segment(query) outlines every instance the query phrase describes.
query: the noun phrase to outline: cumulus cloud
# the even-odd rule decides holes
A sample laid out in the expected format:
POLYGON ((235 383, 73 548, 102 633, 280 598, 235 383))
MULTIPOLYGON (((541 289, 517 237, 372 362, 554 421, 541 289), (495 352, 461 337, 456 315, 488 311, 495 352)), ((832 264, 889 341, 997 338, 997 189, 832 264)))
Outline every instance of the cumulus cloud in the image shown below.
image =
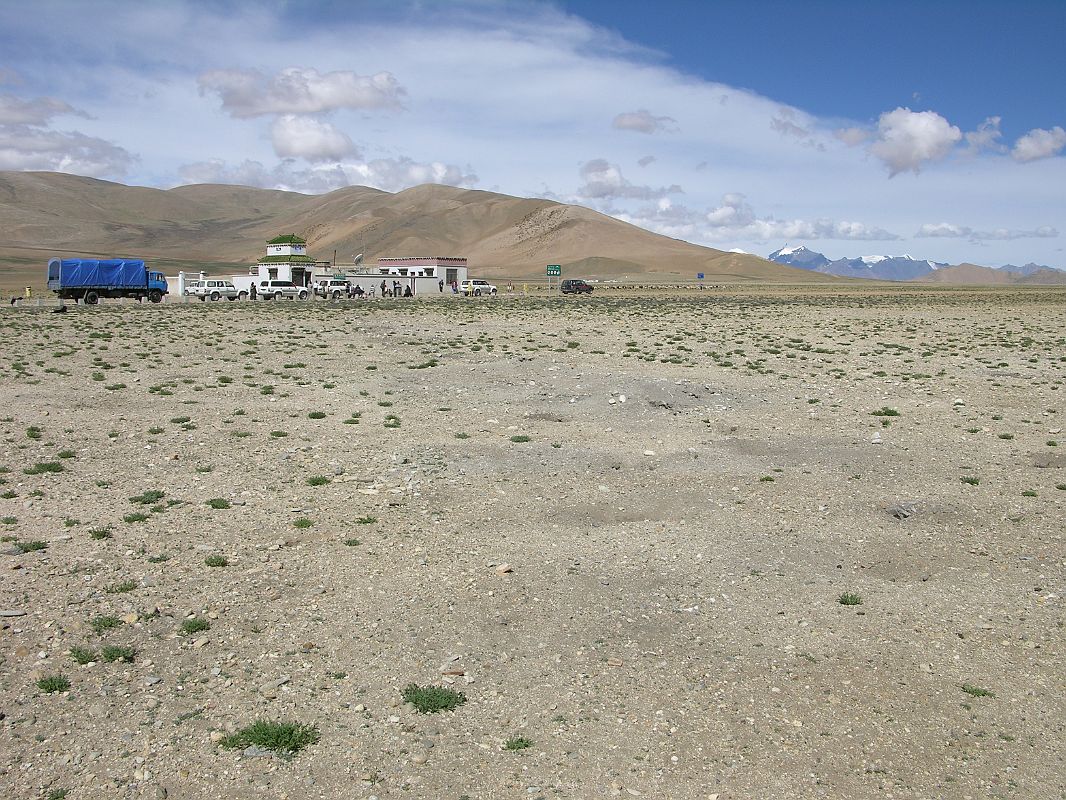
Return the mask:
POLYGON ((941 222, 922 224, 914 237, 919 238, 964 238, 972 241, 1009 240, 1028 238, 1056 238, 1059 234, 1058 230, 1051 226, 1043 226, 1030 230, 999 228, 987 231, 974 230, 970 227, 941 222))
POLYGON ((856 146, 865 143, 871 139, 873 135, 872 131, 857 127, 851 127, 838 129, 834 133, 834 137, 850 147, 856 146))
POLYGON ((40 97, 29 100, 25 100, 11 94, 0 94, 0 124, 19 124, 44 125, 50 122, 53 117, 60 115, 75 115, 88 118, 89 114, 76 109, 65 102, 51 97, 40 97))
POLYGON ((278 156, 284 158, 292 158, 299 157, 311 162, 328 161, 337 161, 356 152, 356 148, 349 137, 330 123, 310 117, 287 114, 278 117, 273 123, 271 132, 273 147, 278 156))
POLYGON ((681 187, 675 184, 668 187, 655 188, 633 184, 623 176, 619 167, 603 159, 592 159, 580 167, 580 177, 584 182, 577 192, 580 198, 600 200, 622 199, 652 200, 674 193, 682 192, 681 187))
POLYGON ((987 117, 978 127, 977 130, 965 133, 965 139, 967 143, 967 152, 973 156, 983 151, 1004 152, 1006 149, 1000 141, 1002 134, 1000 130, 1001 117, 997 116, 987 117))
POLYGON ((382 71, 371 76, 362 76, 347 70, 322 73, 313 68, 290 67, 271 77, 257 70, 230 69, 209 71, 200 75, 198 81, 201 94, 215 93, 220 97, 223 109, 234 117, 245 118, 274 114, 310 114, 343 109, 377 109, 398 107, 405 90, 391 73, 382 71))
POLYGON ((376 159, 368 161, 348 161, 331 164, 317 164, 306 168, 298 167, 293 160, 286 160, 273 167, 268 167, 258 161, 248 160, 232 166, 218 159, 187 164, 181 167, 179 173, 183 183, 220 183, 296 191, 315 194, 327 192, 353 185, 364 185, 393 192, 426 183, 432 183, 470 188, 478 182, 477 175, 458 166, 436 162, 417 162, 409 158, 403 157, 392 159, 376 159))
POLYGON ((771 118, 770 128, 785 136, 789 136, 801 139, 807 139, 810 135, 810 130, 797 124, 795 112, 791 109, 787 107, 781 107, 776 116, 771 118))
POLYGON ((1026 162, 1051 157, 1060 153, 1066 146, 1066 131, 1061 127, 1057 126, 1049 130, 1037 128, 1032 130, 1017 140, 1011 152, 1011 156, 1017 161, 1026 162))
POLYGON ((719 206, 703 212, 672 203, 668 198, 660 199, 656 205, 645 208, 633 214, 617 214, 619 218, 669 236, 707 242, 739 241, 764 242, 781 238, 792 240, 836 239, 860 241, 885 241, 898 240, 899 236, 881 228, 854 221, 836 221, 827 219, 805 220, 800 219, 780 220, 773 217, 759 217, 742 193, 731 193, 723 196, 719 206))
POLYGON ((627 130, 647 134, 651 134, 659 132, 676 132, 676 120, 668 116, 653 116, 646 108, 631 112, 624 112, 615 116, 612 122, 612 127, 619 130, 627 130))
POLYGON ((914 112, 903 106, 892 111, 883 113, 878 120, 875 139, 868 145, 868 151, 887 166, 891 177, 906 171, 919 172, 922 165, 945 158, 962 138, 962 132, 940 115, 932 111, 914 112))
POLYGON ((65 172, 96 177, 124 177, 136 159, 128 151, 110 142, 76 132, 61 132, 28 125, 0 125, 0 170, 35 170, 65 172))

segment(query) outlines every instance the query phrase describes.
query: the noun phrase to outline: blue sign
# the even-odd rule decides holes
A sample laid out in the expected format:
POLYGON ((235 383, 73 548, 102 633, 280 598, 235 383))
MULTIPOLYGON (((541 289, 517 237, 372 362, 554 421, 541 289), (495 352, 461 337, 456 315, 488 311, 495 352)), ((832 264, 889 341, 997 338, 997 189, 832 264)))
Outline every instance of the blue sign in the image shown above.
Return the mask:
POLYGON ((697 273, 697 277, 699 280, 703 280, 704 278, 704 273, 700 272, 701 273, 697 273))

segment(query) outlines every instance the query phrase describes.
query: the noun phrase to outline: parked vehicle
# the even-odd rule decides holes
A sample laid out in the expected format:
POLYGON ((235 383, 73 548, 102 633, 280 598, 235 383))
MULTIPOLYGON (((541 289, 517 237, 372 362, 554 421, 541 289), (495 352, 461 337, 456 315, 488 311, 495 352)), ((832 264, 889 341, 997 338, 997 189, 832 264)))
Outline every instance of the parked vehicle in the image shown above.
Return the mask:
POLYGON ((593 290, 592 286, 582 279, 566 279, 561 282, 560 288, 561 294, 577 294, 584 293, 591 294, 593 290))
POLYGON ((187 296, 198 297, 203 301, 210 300, 217 301, 223 298, 233 301, 238 299, 239 293, 234 284, 226 280, 210 279, 186 282, 184 294, 187 296))
POLYGON ((348 296, 350 285, 349 281, 344 279, 324 279, 314 285, 314 294, 318 296, 335 300, 348 296))
POLYGON ((140 300, 146 298, 153 303, 159 303, 168 292, 166 278, 162 273, 149 270, 143 260, 119 259, 62 259, 54 258, 49 260, 47 270, 48 288, 57 294, 60 299, 82 300, 86 305, 96 305, 100 298, 132 297, 140 300))
POLYGON ((490 295, 495 296, 497 293, 497 287, 484 280, 472 279, 463 281, 460 285, 460 292, 467 296, 475 296, 490 295))
POLYGON ((261 298, 278 300, 285 299, 293 299, 306 300, 310 293, 306 287, 295 285, 292 281, 274 280, 260 281, 257 285, 257 293, 261 298))

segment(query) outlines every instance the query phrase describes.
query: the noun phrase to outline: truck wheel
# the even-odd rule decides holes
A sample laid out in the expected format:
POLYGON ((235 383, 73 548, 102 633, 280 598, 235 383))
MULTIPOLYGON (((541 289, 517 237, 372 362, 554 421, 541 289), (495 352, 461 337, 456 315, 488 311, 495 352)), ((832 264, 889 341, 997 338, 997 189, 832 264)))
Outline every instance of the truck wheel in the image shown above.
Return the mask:
POLYGON ((308 297, 308 292, 305 290, 301 290, 298 294, 298 299, 302 301, 307 299, 308 297))
POLYGON ((210 295, 210 299, 214 302, 219 300, 221 296, 220 297, 220 293, 216 292, 212 292, 210 295))
POLYGON ((474 296, 481 296, 481 290, 479 289, 475 289, 474 292, 474 296))
POLYGON ((283 293, 279 291, 274 293, 273 298, 274 300, 279 301, 283 298, 283 293))
POLYGON ((238 299, 242 301, 247 300, 249 295, 248 296, 248 292, 242 291, 238 293, 238 299))
POLYGON ((149 291, 148 295, 148 299, 151 303, 156 304, 160 303, 162 300, 162 293, 158 290, 154 289, 149 291))
POLYGON ((99 300, 99 296, 97 292, 93 291, 89 291, 85 293, 83 300, 84 304, 89 305, 94 305, 98 304, 99 300))
POLYGON ((332 294, 332 299, 335 301, 339 300, 342 294, 338 291, 334 291, 332 294))
POLYGON ((232 302, 237 300, 237 297, 233 295, 227 295, 227 300, 232 302))

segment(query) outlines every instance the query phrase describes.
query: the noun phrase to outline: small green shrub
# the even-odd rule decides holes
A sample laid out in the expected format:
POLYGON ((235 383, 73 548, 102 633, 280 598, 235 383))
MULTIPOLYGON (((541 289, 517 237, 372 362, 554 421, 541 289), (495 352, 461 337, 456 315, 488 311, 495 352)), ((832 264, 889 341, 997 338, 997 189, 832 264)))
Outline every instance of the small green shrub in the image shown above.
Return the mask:
POLYGON ((524 435, 516 435, 510 437, 510 441, 516 443, 525 443, 531 441, 531 437, 524 435))
POLYGON ((156 503, 160 500, 165 497, 165 491, 161 490, 145 490, 142 494, 128 498, 130 502, 143 505, 151 505, 156 503))
POLYGON ((882 417, 896 417, 900 416, 900 412, 894 408, 883 406, 882 408, 871 412, 871 415, 882 417))
POLYGON ((137 512, 133 512, 123 516, 123 521, 127 523, 138 523, 147 521, 150 518, 148 514, 137 512))
POLYGON ((287 723, 259 720, 234 734, 223 738, 220 743, 225 748, 241 748, 253 745, 272 751, 284 757, 291 757, 302 749, 319 741, 320 735, 315 726, 298 723, 287 723))
POLYGON ((356 524, 371 524, 375 523, 379 520, 373 516, 368 515, 355 519, 356 524))
POLYGON ((101 650, 101 654, 104 660, 109 663, 118 662, 127 663, 131 663, 135 660, 136 652, 134 648, 131 647, 117 646, 104 646, 101 650))
POLYGON ((207 501, 206 505, 207 505, 213 509, 221 510, 230 509, 231 505, 229 501, 223 498, 214 498, 207 501))
POLYGON ((419 713, 428 714, 443 711, 452 710, 465 703, 466 698, 463 693, 437 686, 429 686, 423 687, 411 682, 401 692, 404 702, 411 703, 419 713))
POLYGON ((72 450, 63 450, 57 453, 57 458, 64 459, 72 459, 76 457, 76 452, 72 450))
POLYGON ((132 591, 137 588, 137 583, 131 580, 127 580, 116 584, 114 584, 106 588, 106 593, 127 593, 132 591))
POLYGON ((70 686, 69 680, 64 676, 59 674, 42 677, 37 681, 36 685, 43 693, 50 693, 65 692, 69 690, 70 686))
POLYGON ((304 529, 312 527, 313 523, 310 519, 304 518, 299 518, 293 521, 293 526, 299 529, 304 529))
POLYGON ((19 541, 15 542, 15 547, 22 553, 26 553, 43 550, 48 547, 48 543, 40 540, 34 540, 30 541, 19 541))
POLYGON ((360 539, 355 538, 345 539, 344 545, 351 547, 359 546, 361 543, 360 539))
POLYGON ((93 528, 89 530, 89 536, 94 540, 100 540, 112 538, 111 526, 110 525, 100 528, 93 528))
POLYGON ((205 564, 209 567, 226 567, 229 563, 227 558, 221 555, 214 554, 216 555, 210 555, 205 558, 205 564))
POLYGON ((517 736, 509 739, 505 742, 505 749, 509 751, 520 751, 532 747, 534 743, 532 740, 524 737, 517 736))
POLYGON ((850 606, 861 605, 862 601, 860 596, 853 593, 845 592, 839 596, 838 601, 840 605, 850 606))
POLYGON ((34 466, 23 469, 24 474, 31 475, 36 475, 50 473, 57 473, 65 471, 64 465, 59 462, 37 462, 34 466))
POLYGON ((963 683, 960 688, 966 693, 975 697, 996 697, 992 691, 969 684, 963 683))
POLYGON ((181 623, 179 630, 182 635, 190 635, 204 631, 209 630, 211 626, 209 621, 198 617, 186 619, 181 623))
POLYGON ((96 634, 101 634, 105 631, 119 626, 121 622, 118 618, 113 616, 102 615, 96 617, 90 621, 90 625, 96 634))
POLYGON ((313 411, 308 414, 308 418, 317 420, 318 419, 323 419, 326 417, 326 413, 321 411, 313 411))
POLYGON ((75 646, 71 648, 69 652, 71 657, 77 664, 82 665, 97 661, 98 657, 96 652, 88 648, 75 646))
POLYGON ((320 486, 329 484, 332 480, 325 476, 312 476, 305 479, 308 486, 320 486))

